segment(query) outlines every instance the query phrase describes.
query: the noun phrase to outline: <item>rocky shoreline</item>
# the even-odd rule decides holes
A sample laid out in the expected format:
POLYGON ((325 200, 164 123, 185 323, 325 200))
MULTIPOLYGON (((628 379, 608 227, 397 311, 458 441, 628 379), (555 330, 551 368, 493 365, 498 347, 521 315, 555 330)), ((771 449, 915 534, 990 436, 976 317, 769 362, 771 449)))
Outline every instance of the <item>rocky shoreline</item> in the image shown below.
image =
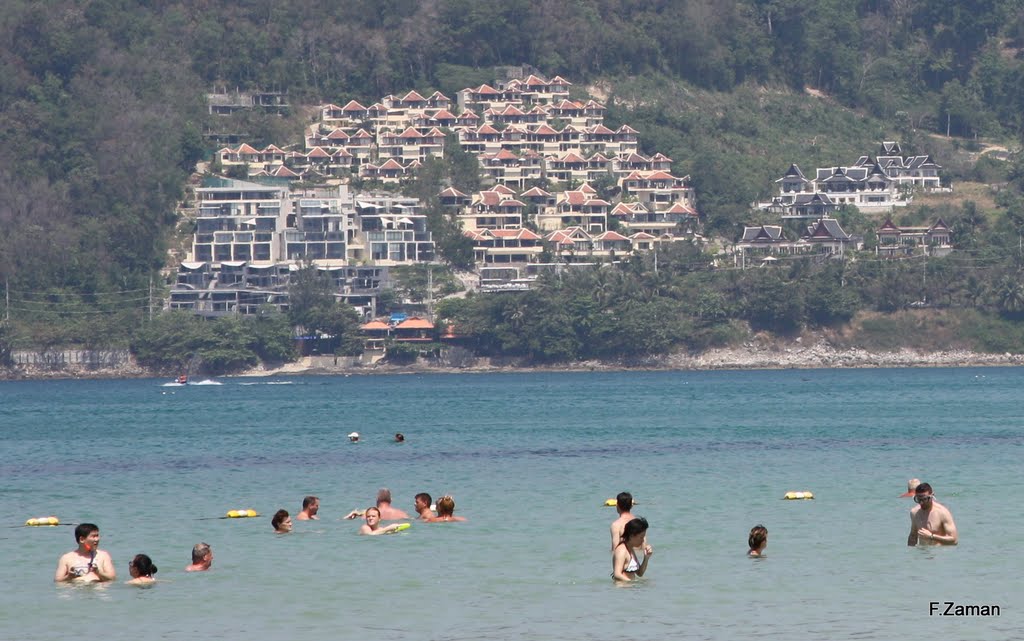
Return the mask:
MULTIPOLYGON (((260 367, 236 374, 231 377, 255 377, 313 375, 368 375, 442 373, 487 373, 506 372, 707 370, 861 368, 960 367, 996 367, 1024 365, 1024 354, 990 354, 958 349, 925 352, 911 349, 875 352, 859 348, 838 348, 824 341, 811 345, 797 343, 769 344, 754 341, 737 347, 710 349, 700 353, 679 353, 633 360, 580 362, 544 365, 528 364, 513 359, 461 358, 458 366, 444 359, 422 359, 406 364, 392 364, 381 362, 366 364, 330 357, 308 357, 274 368, 260 367)), ((95 369, 68 367, 60 369, 29 367, 0 370, 0 380, 97 379, 159 378, 168 376, 167 372, 156 372, 139 366, 131 360, 120 367, 95 369)))

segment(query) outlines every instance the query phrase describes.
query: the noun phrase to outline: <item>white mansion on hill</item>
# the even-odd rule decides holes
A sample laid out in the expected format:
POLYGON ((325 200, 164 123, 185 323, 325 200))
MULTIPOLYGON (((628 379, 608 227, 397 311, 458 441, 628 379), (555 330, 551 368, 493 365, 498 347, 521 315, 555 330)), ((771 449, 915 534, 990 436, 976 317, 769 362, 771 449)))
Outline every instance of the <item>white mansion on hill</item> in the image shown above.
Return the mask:
POLYGON ((930 191, 940 189, 939 167, 928 155, 904 157, 898 142, 882 142, 881 153, 873 159, 863 155, 851 166, 817 168, 813 179, 808 179, 797 164, 791 164, 782 177, 775 181, 779 186, 779 194, 769 202, 758 204, 758 208, 780 214, 785 218, 817 218, 834 212, 839 206, 853 205, 865 213, 888 213, 911 202, 914 190, 930 191))

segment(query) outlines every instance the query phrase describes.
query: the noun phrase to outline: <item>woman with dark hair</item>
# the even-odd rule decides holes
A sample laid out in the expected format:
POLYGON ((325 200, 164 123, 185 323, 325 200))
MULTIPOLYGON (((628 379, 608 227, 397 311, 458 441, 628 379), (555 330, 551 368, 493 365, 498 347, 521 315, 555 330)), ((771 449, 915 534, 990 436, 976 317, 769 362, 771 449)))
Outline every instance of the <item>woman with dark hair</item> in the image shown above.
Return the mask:
POLYGON ((613 578, 618 581, 630 582, 645 574, 653 549, 650 545, 644 543, 644 537, 649 526, 645 518, 635 518, 625 524, 620 541, 613 550, 613 578), (644 556, 642 561, 638 561, 634 548, 643 547, 644 556))
POLYGON ((748 539, 748 544, 749 548, 748 555, 754 557, 759 557, 764 555, 764 550, 767 544, 767 530, 765 526, 759 524, 751 529, 748 539))
POLYGON ((281 509, 274 514, 271 523, 276 533, 287 533, 292 531, 293 523, 288 511, 281 509))
POLYGON ((137 554, 129 564, 129 571, 132 578, 125 583, 138 586, 145 586, 153 584, 155 580, 153 576, 158 570, 148 555, 142 554, 137 554))

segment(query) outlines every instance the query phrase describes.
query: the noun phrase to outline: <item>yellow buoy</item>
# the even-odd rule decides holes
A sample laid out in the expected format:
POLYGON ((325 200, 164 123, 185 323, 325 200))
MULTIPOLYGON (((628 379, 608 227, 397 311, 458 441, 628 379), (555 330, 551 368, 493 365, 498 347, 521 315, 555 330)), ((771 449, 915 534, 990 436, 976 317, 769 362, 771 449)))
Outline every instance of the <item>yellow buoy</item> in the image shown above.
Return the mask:
POLYGON ((237 510, 231 510, 227 512, 226 516, 229 518, 246 518, 255 517, 259 516, 258 512, 252 509, 241 509, 237 510))
POLYGON ((399 532, 410 528, 412 524, 406 523, 401 523, 403 524, 398 524, 393 531, 394 532, 399 532))
POLYGON ((25 523, 26 526, 56 526, 60 524, 59 518, 53 516, 47 517, 29 518, 25 523))
POLYGON ((799 500, 814 499, 813 493, 809 491, 788 491, 783 498, 786 500, 799 500))

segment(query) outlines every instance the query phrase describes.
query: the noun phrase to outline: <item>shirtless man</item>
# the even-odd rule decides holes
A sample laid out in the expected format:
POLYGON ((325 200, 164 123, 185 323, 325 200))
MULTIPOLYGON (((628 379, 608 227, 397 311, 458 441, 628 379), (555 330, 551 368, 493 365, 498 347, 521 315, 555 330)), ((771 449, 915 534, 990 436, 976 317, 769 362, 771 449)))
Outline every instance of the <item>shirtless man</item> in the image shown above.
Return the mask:
POLYGON ((418 520, 429 521, 436 517, 436 515, 431 508, 432 498, 428 493, 419 493, 415 495, 414 500, 415 509, 418 515, 418 520))
POLYGON ((117 577, 111 557, 107 552, 98 549, 100 537, 99 529, 96 525, 88 523, 82 523, 75 528, 75 539, 78 544, 78 548, 65 554, 59 559, 54 581, 59 582, 70 581, 86 583, 112 581, 117 577))
MULTIPOLYGON (((617 545, 621 542, 621 537, 626 523, 637 517, 630 512, 634 503, 632 495, 628 492, 622 492, 617 495, 616 500, 616 508, 619 515, 617 519, 611 523, 610 529, 611 539, 611 549, 614 550, 617 545)), ((646 543, 646 534, 644 538, 644 543, 646 543)))
POLYGON ((899 496, 902 498, 914 496, 917 486, 921 484, 920 480, 916 478, 911 478, 913 479, 908 480, 907 491, 899 496))
POLYGON ((209 544, 202 542, 194 546, 192 552, 192 564, 185 568, 186 572, 204 571, 209 570, 212 563, 213 557, 212 549, 209 544))
POLYGON ((917 505, 911 509, 911 527, 908 539, 908 546, 923 545, 956 545, 958 541, 957 529, 950 511, 934 499, 932 487, 927 483, 922 483, 916 486, 914 500, 917 505))
POLYGON ((392 500, 391 491, 387 488, 382 488, 378 491, 376 505, 380 512, 380 516, 381 520, 394 520, 409 519, 408 514, 401 510, 391 506, 392 500))
POLYGON ((306 496, 303 501, 302 510, 295 516, 296 520, 319 520, 317 515, 319 506, 319 501, 318 497, 312 496, 306 496))

